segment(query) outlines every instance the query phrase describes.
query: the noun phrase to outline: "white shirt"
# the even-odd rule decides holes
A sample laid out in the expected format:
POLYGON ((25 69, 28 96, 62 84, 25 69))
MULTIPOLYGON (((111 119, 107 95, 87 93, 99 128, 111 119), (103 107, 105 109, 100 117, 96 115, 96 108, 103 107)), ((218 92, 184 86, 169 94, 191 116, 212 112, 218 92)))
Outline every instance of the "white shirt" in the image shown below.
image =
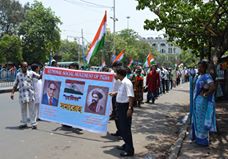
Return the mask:
POLYGON ((161 72, 161 78, 165 80, 168 80, 168 71, 167 70, 163 68, 163 70, 161 72))
POLYGON ((114 79, 114 81, 113 92, 117 92, 119 88, 122 83, 120 80, 118 80, 114 79))
POLYGON ((23 72, 18 72, 16 76, 16 78, 14 84, 14 88, 18 88, 16 87, 19 86, 19 99, 20 103, 24 103, 32 101, 35 101, 35 95, 34 93, 33 80, 31 79, 35 78, 39 78, 40 76, 40 75, 32 71, 27 71, 26 74, 22 73, 23 72))
POLYGON ((41 94, 42 86, 42 80, 41 79, 37 80, 39 79, 33 79, 33 83, 35 94, 35 103, 40 103, 41 99, 41 96, 42 92, 41 94))
POLYGON ((134 97, 133 85, 131 81, 126 77, 121 81, 121 84, 119 88, 117 93, 116 102, 121 103, 128 103, 129 101, 129 97, 134 97))

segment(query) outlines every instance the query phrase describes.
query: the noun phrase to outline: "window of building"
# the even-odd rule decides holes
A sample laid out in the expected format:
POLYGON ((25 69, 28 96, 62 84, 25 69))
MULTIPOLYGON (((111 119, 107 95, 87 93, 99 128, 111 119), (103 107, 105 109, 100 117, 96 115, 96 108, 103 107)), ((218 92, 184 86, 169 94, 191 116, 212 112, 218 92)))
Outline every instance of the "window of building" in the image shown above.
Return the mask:
POLYGON ((176 48, 173 48, 173 53, 176 54, 176 48))
POLYGON ((165 47, 166 46, 165 43, 161 43, 160 45, 161 47, 165 47))
POLYGON ((172 48, 168 48, 168 53, 172 54, 172 48))
POLYGON ((155 43, 153 43, 152 46, 156 47, 158 45, 155 43))
POLYGON ((162 53, 166 53, 166 50, 165 49, 161 49, 160 53, 161 52, 162 53))

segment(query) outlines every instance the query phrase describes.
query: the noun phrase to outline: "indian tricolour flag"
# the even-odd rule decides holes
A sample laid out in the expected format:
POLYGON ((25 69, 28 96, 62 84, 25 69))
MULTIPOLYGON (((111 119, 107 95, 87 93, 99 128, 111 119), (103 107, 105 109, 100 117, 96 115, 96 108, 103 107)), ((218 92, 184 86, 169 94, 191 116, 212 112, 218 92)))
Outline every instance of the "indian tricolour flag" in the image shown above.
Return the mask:
POLYGON ((152 65, 150 64, 155 64, 155 60, 153 55, 150 53, 149 53, 144 64, 145 67, 149 67, 152 65))
POLYGON ((131 67, 133 63, 133 59, 131 58, 129 63, 128 66, 129 67, 131 67))
POLYGON ((125 51, 125 49, 123 50, 118 54, 113 62, 114 63, 118 61, 121 61, 123 59, 125 51))
POLYGON ((87 53, 86 59, 87 63, 89 63, 91 58, 98 52, 100 48, 104 46, 104 43, 106 31, 106 25, 107 17, 106 12, 105 10, 105 14, 100 25, 96 34, 91 44, 87 53))

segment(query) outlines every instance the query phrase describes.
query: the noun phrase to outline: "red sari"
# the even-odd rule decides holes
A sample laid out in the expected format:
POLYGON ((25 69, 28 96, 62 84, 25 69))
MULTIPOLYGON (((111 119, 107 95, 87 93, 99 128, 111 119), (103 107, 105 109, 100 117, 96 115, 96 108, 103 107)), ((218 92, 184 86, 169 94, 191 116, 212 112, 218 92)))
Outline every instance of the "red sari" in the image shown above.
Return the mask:
POLYGON ((150 71, 148 75, 147 74, 146 84, 148 87, 148 91, 152 92, 156 92, 159 87, 160 87, 160 80, 159 73, 155 71, 150 71))

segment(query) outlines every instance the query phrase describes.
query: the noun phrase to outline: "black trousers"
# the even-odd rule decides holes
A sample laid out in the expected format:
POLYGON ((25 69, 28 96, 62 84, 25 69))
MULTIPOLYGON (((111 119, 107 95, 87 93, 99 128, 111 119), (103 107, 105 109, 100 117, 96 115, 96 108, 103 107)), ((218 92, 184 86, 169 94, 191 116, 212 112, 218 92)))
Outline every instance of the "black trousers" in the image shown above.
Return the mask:
POLYGON ((165 80, 166 93, 167 92, 169 91, 169 80, 165 80))
POLYGON ((155 98, 157 95, 156 94, 156 90, 155 92, 149 91, 148 90, 147 97, 147 98, 148 103, 151 99, 154 104, 155 98))
POLYGON ((116 129, 116 134, 120 135, 119 124, 119 123, 117 115, 116 98, 116 96, 113 96, 112 99, 112 110, 113 108, 112 112, 112 116, 114 116, 114 119, 117 130, 116 129))
POLYGON ((162 90, 165 95, 166 88, 165 90, 166 87, 166 84, 165 79, 162 79, 162 90))
POLYGON ((117 109, 117 117, 119 122, 120 134, 123 139, 125 143, 124 146, 125 147, 125 151, 130 153, 134 152, 133 142, 131 129, 132 117, 127 117, 127 114, 129 103, 118 103, 118 102, 116 103, 117 109))

